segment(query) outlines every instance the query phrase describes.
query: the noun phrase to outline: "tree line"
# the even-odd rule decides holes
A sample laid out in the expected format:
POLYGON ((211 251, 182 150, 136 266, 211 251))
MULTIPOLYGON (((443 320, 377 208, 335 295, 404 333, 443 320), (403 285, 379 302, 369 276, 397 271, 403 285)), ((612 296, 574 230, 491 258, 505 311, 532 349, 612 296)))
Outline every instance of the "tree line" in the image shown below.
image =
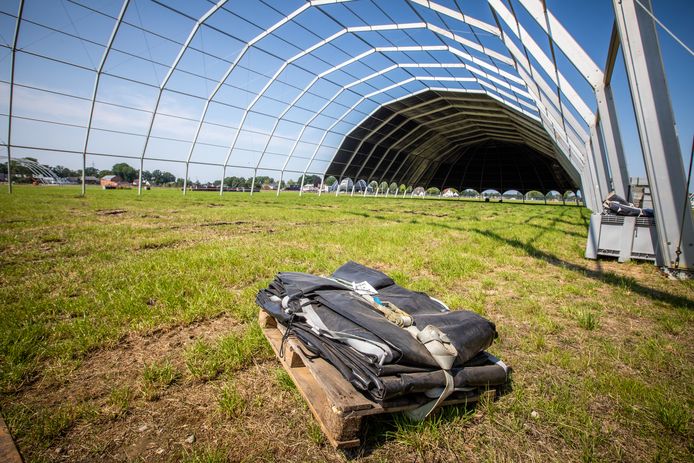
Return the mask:
MULTIPOLYGON (((130 183, 138 178, 138 170, 126 163, 116 163, 109 169, 98 169, 90 166, 85 169, 85 175, 99 178, 109 175, 115 175, 130 183)), ((156 185, 171 185, 182 186, 184 181, 182 177, 178 178, 172 173, 158 169, 151 171, 143 170, 142 175, 143 182, 149 182, 156 185)), ((31 181, 33 174, 30 169, 13 160, 12 165, 13 182, 21 183, 31 181)), ((230 188, 243 188, 250 189, 253 182, 252 177, 241 177, 232 176, 224 178, 224 186, 230 188)), ((61 165, 52 166, 43 165, 61 178, 80 178, 82 174, 82 169, 75 170, 61 165)), ((276 187, 276 181, 273 177, 265 176, 257 176, 255 180, 255 187, 260 188, 272 186, 276 187)), ((306 175, 304 185, 320 186, 321 177, 317 175, 306 175)), ((297 180, 290 179, 281 183, 282 188, 301 184, 301 177, 297 180)), ((0 174, 7 174, 7 163, 0 163, 0 174)), ((189 185, 200 185, 202 182, 188 180, 189 185)), ((216 180, 212 183, 218 187, 221 180, 216 180)), ((35 162, 39 162, 34 158, 27 157, 26 159, 35 162)))

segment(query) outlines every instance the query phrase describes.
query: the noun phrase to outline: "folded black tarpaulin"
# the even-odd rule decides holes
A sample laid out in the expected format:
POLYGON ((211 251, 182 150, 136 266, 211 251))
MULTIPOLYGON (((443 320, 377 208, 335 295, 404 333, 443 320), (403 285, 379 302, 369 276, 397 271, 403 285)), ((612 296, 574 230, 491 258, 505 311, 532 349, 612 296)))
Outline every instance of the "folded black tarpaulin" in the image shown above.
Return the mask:
POLYGON ((639 217, 653 217, 654 213, 653 209, 636 207, 634 204, 630 203, 623 198, 613 192, 611 192, 603 202, 604 212, 611 213, 617 215, 639 217))
POLYGON ((443 303, 421 292, 411 291, 398 285, 389 277, 381 272, 350 261, 336 270, 330 278, 295 272, 279 272, 269 286, 258 293, 257 304, 286 328, 286 335, 293 335, 303 343, 307 350, 331 363, 354 387, 380 403, 409 394, 425 394, 429 397, 440 395, 448 380, 447 395, 453 390, 468 391, 479 387, 496 386, 507 382, 509 372, 504 363, 484 351, 497 336, 495 325, 474 312, 463 310, 450 311, 443 303), (428 339, 422 332, 431 330, 452 350, 452 363, 444 367, 428 339), (410 328, 396 324, 378 309, 394 308, 412 323, 410 328))

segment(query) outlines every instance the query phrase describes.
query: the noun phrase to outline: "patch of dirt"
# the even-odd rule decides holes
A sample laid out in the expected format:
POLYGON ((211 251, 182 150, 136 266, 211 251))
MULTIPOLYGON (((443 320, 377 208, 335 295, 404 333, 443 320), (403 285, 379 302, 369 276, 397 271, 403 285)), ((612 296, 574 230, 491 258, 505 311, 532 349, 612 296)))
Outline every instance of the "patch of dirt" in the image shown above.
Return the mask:
POLYGON ((12 400, 33 410, 52 409, 65 406, 84 407, 89 411, 89 418, 80 420, 46 450, 36 454, 28 454, 29 459, 44 459, 50 461, 121 461, 142 458, 146 460, 170 460, 172 449, 177 445, 181 446, 191 433, 203 435, 210 429, 204 424, 209 411, 217 407, 217 390, 221 385, 199 382, 187 375, 184 353, 186 348, 197 340, 212 340, 243 328, 231 315, 224 314, 219 317, 183 327, 178 326, 154 331, 146 335, 128 335, 119 342, 117 346, 96 351, 77 368, 57 381, 45 379, 32 384, 12 400), (147 365, 169 361, 179 372, 179 379, 161 393, 159 400, 147 401, 141 391, 143 367, 147 365), (117 414, 110 399, 112 392, 117 389, 131 391, 131 401, 129 411, 121 415, 117 414), (163 447, 165 451, 157 453, 163 447))
POLYGON ((120 215, 126 213, 127 211, 123 209, 112 209, 108 210, 98 210, 96 211, 97 215, 103 216, 116 215, 120 215))
POLYGON ((403 210, 402 213, 414 215, 418 215, 425 216, 441 218, 450 216, 450 214, 444 213, 436 213, 420 211, 412 210, 403 210))
POLYGON ((180 241, 172 241, 170 242, 157 242, 145 243, 141 244, 136 247, 137 250, 144 250, 159 249, 177 247, 180 241))
POLYGON ((244 221, 217 221, 215 222, 211 222, 200 224, 201 227, 211 227, 218 226, 237 225, 241 225, 249 223, 250 222, 244 221))

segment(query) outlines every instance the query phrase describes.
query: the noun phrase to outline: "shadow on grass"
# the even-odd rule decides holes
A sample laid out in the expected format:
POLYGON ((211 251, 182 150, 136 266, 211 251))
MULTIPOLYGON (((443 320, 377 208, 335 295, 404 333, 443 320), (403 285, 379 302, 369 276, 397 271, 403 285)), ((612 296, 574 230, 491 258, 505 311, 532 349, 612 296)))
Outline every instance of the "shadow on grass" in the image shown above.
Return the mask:
MULTIPOLYGON (((541 250, 529 243, 525 243, 517 239, 505 238, 491 231, 486 230, 468 229, 470 231, 522 250, 530 256, 544 261, 554 266, 564 268, 579 273, 588 277, 616 287, 624 288, 642 296, 665 303, 674 307, 681 307, 690 310, 694 309, 694 301, 688 298, 672 294, 643 285, 632 277, 618 275, 612 272, 601 270, 595 270, 561 259, 550 253, 541 250)), ((444 224, 433 224, 447 228, 457 229, 457 227, 451 227, 444 224)))
MULTIPOLYGON (((564 260, 550 253, 537 248, 530 243, 511 238, 506 238, 493 231, 459 227, 435 221, 426 221, 427 225, 451 230, 476 233, 499 242, 504 243, 521 250, 530 256, 544 261, 556 267, 564 268, 618 288, 623 288, 650 299, 668 304, 673 307, 681 307, 690 310, 694 310, 694 301, 686 297, 676 295, 646 286, 642 284, 632 277, 619 275, 613 272, 605 271, 600 268, 596 270, 564 260)), ((363 217, 402 223, 402 220, 386 218, 382 216, 376 216, 361 212, 346 211, 346 213, 363 217)), ((534 217, 530 217, 525 223, 543 230, 535 238, 539 237, 546 231, 550 231, 555 229, 528 223, 534 217)), ((559 223, 576 224, 559 218, 552 220, 551 224, 559 223)), ((587 227, 586 219, 581 209, 580 215, 587 227)), ((564 215, 572 209, 567 209, 560 217, 564 215)), ((415 219, 409 223, 418 223, 415 219)))

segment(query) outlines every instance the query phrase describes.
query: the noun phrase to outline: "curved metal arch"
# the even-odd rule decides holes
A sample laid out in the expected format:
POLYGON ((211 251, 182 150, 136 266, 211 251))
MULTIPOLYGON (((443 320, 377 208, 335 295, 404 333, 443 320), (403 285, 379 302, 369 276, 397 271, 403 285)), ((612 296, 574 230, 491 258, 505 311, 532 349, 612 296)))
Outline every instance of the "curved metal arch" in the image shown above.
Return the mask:
MULTIPOLYGON (((467 105, 461 104, 452 104, 447 96, 441 96, 443 97, 428 100, 428 103, 434 103, 442 99, 449 103, 447 106, 441 106, 434 110, 415 116, 404 121, 388 134, 385 136, 380 138, 374 145, 370 151, 357 174, 359 176, 375 151, 377 147, 394 133, 407 123, 415 119, 429 115, 454 107, 464 107, 467 105)), ((379 161, 368 180, 370 180, 374 173, 380 166, 390 149, 389 149, 383 157, 379 161)), ((442 120, 447 119, 454 116, 459 117, 458 113, 433 120, 428 123, 439 122, 442 120)), ((500 118, 508 118, 510 113, 503 112, 503 114, 498 116, 500 118)), ((407 137, 403 136, 391 146, 395 146, 407 137)), ((458 103, 474 103, 473 101, 462 99, 458 103)), ((489 107, 488 116, 492 117, 493 109, 489 107)), ((479 106, 478 109, 483 112, 485 108, 479 106)), ((484 114, 479 113, 481 117, 484 114)), ((410 107, 412 110, 414 107, 410 107)))
MULTIPOLYGON (((511 107, 531 117, 535 118, 535 115, 529 114, 521 108, 509 103, 495 94, 486 90, 482 91, 491 96, 492 96, 506 106, 511 107)), ((442 77, 427 77, 416 80, 431 81, 454 81, 457 79, 470 79, 468 78, 442 77)), ((360 122, 356 125, 361 125, 364 121, 370 117, 383 106, 392 102, 381 104, 381 105, 373 111, 360 122)), ((338 121, 327 129, 326 130, 326 135, 337 123, 341 121, 352 108, 349 109, 338 121)), ((465 91, 465 89, 442 89, 449 92, 465 91)), ((345 171, 358 151, 357 148, 345 168, 345 171)), ((325 135, 319 143, 319 149, 322 145, 325 135)), ((406 98, 413 95, 407 95, 401 98, 406 98)), ((370 137, 373 133, 373 129, 369 135, 370 137)), ((434 90, 430 86, 428 90, 434 90)), ((479 83, 480 80, 474 79, 479 83)), ((342 175, 344 175, 344 171, 343 169, 342 175)), ((357 104, 361 103, 360 100, 357 104)))
MULTIPOLYGON (((467 43, 470 41, 454 34, 445 34, 445 30, 429 23, 423 22, 417 23, 397 23, 372 26, 356 26, 344 28, 284 61, 280 67, 244 110, 238 127, 226 156, 224 165, 227 164, 234 149, 249 113, 255 105, 268 89, 291 63, 311 53, 317 49, 348 33, 366 32, 376 30, 396 30, 419 29, 425 28, 430 30, 436 34, 444 33, 444 35, 462 43, 467 43)), ((456 50, 455 54, 465 58, 474 63, 488 67, 501 75, 503 71, 480 60, 466 53, 446 45, 442 45, 447 51, 456 50)), ((190 156, 194 147, 192 145, 187 162, 190 162, 190 156)), ((518 101, 517 97, 511 99, 518 101)), ((413 50, 420 47, 412 47, 413 50)))
MULTIPOLYGON (((322 137, 307 164, 306 171, 313 161, 328 133, 350 113, 355 108, 365 100, 376 94, 386 92, 394 87, 401 86, 416 80, 416 78, 410 78, 401 82, 371 93, 363 97, 352 105, 347 111, 328 128, 324 132, 322 137)), ((373 111, 360 122, 356 125, 361 125, 364 121, 370 117, 382 106, 394 103, 394 102, 431 90, 435 90, 435 88, 427 87, 426 88, 381 104, 380 106, 373 111)), ((471 93, 483 93, 503 102, 499 97, 497 97, 490 92, 486 90, 452 89, 438 89, 450 92, 471 93)))
MULTIPOLYGON (((454 133, 464 133, 469 136, 470 134, 474 135, 472 139, 462 144, 455 140, 447 139, 442 143, 439 141, 429 141, 425 143, 432 145, 432 147, 427 147, 427 150, 436 151, 447 145, 455 145, 455 147, 462 147, 470 144, 474 144, 489 138, 483 130, 478 128, 471 130, 469 129, 476 126, 474 125, 464 127, 455 131, 454 133)), ((398 178, 400 182, 410 183, 415 177, 408 177, 408 173, 417 165, 416 171, 418 169, 428 161, 432 160, 418 153, 407 153, 407 154, 396 171, 393 176, 398 178), (400 178, 398 174, 406 162, 412 157, 418 158, 411 162, 406 170, 400 178), (408 182, 404 181, 408 178, 408 182)), ((420 153, 425 151, 423 145, 417 148, 420 153)), ((466 140, 464 138, 460 140, 466 140)))
MULTIPOLYGON (((340 174, 340 177, 343 177, 347 169, 350 165, 352 161, 363 145, 364 142, 368 139, 376 132, 382 128, 392 120, 399 115, 422 106, 428 105, 431 102, 427 101, 416 105, 407 107, 395 112, 382 121, 374 128, 370 130, 368 135, 362 137, 358 145, 355 149, 353 153, 340 174)), ((476 82, 476 79, 472 78, 447 78, 443 77, 439 78, 431 77, 426 77, 422 78, 416 78, 424 81, 433 80, 447 80, 452 79, 457 82, 476 82)))
MULTIPOLYGON (((374 52, 399 51, 449 51, 458 49, 447 46, 416 46, 394 47, 377 47, 371 50, 368 50, 360 55, 349 60, 346 63, 350 64, 374 52)), ((324 104, 302 128, 295 142, 285 163, 285 167, 292 157, 298 144, 306 129, 311 123, 314 120, 335 100, 342 92, 341 90, 324 104)), ((356 103, 341 117, 345 117, 347 113, 353 109, 364 100, 363 99, 356 103)), ((537 116, 528 113, 520 108, 515 108, 536 119, 537 116)), ((461 52, 465 56, 457 55, 467 60, 470 56, 461 52)), ((334 124, 326 130, 329 131, 336 125, 334 124)), ((318 144, 322 145, 325 135, 318 144)), ((361 79, 355 83, 362 83, 361 79)), ((499 100, 507 104, 504 100, 499 100)), ((503 72, 501 69, 497 71, 503 72)), ((312 157, 309 166, 313 159, 312 157)))
MULTIPOLYGON (((228 0, 220 0, 215 4, 202 16, 196 21, 187 38, 180 48, 178 53, 167 72, 159 87, 154 109, 151 115, 140 160, 140 165, 138 177, 138 195, 141 195, 142 175, 144 159, 149 142, 164 90, 173 74, 177 68, 184 54, 200 28, 209 18, 226 4, 228 0)), ((184 193, 185 193, 188 174, 188 164, 186 164, 186 171, 184 179, 184 193)))
MULTIPOLYGON (((452 106, 447 106, 445 107, 441 107, 427 113, 421 114, 412 118, 409 118, 400 125, 399 125, 397 129, 391 132, 380 140, 379 143, 375 144, 370 153, 371 155, 380 142, 381 141, 387 139, 390 135, 409 122, 418 118, 448 109, 452 106)), ((422 127, 427 127, 433 123, 439 123, 440 121, 454 117, 459 117, 459 114, 452 114, 447 116, 420 124, 416 130, 422 127)), ((452 125, 459 124, 459 120, 449 124, 439 125, 435 128, 431 128, 424 133, 427 134, 435 130, 439 130, 452 125)), ((367 181, 370 182, 374 172, 379 168, 381 162, 385 157, 385 153, 384 155, 372 172, 367 181)), ((358 172, 357 177, 361 175, 361 172, 368 161, 368 157, 367 160, 362 164, 362 168, 358 172)), ((445 135, 438 133, 436 135, 445 139, 445 135)), ((406 137, 401 137, 393 146, 394 146, 406 137)), ((386 154, 390 151, 391 150, 387 150, 386 154)), ((434 100, 430 100, 432 103, 434 100)))
MULTIPOLYGON (((434 128, 429 128, 428 130, 416 137, 411 141, 397 151, 384 171, 380 178, 383 179, 387 174, 390 170, 396 159, 399 159, 400 153, 410 146, 418 141, 422 138, 430 133, 436 129, 434 128)), ((382 158, 383 161, 387 156, 390 151, 406 137, 400 137, 402 138, 392 145, 386 152, 382 158)), ((395 178, 405 163, 401 162, 399 167, 393 175, 395 178)), ((414 130, 418 130, 426 126, 427 125, 422 125, 414 130)), ((374 172, 378 169, 378 165, 374 170, 374 172)))
MULTIPOLYGON (((513 107, 507 102, 497 96, 493 93, 486 90, 472 92, 465 89, 458 89, 436 88, 429 87, 429 90, 439 90, 448 92, 471 93, 484 93, 503 104, 504 106, 513 107)), ((357 105, 361 103, 361 99, 351 108, 343 114, 341 118, 328 128, 321 139, 307 167, 308 168, 313 160, 317 152, 320 148, 328 132, 345 117, 347 113, 357 105)), ((365 118, 357 124, 357 126, 362 124, 367 119, 373 115, 381 107, 406 98, 422 92, 421 91, 410 95, 403 96, 390 102, 384 103, 373 111, 365 118)), ((514 108, 522 112, 525 112, 519 108, 514 108)))
MULTIPOLYGON (((431 115, 441 111, 449 109, 452 105, 440 107, 415 116, 410 118, 407 118, 393 129, 386 135, 382 137, 373 145, 361 167, 357 173, 357 177, 359 177, 364 168, 371 158, 378 146, 384 141, 390 138, 395 133, 407 124, 419 118, 431 115)), ((437 124, 442 120, 454 117, 459 117, 459 114, 452 114, 442 118, 436 119, 437 124)), ((374 171, 379 167, 383 158, 381 158, 374 169, 374 171)), ((436 101, 430 99, 430 103, 436 101)), ((398 141, 402 141, 403 137, 401 137, 398 141)), ((371 175, 368 180, 371 181, 371 175)), ((440 125, 439 128, 445 127, 440 125)), ((427 124, 419 124, 423 126, 427 124)))
MULTIPOLYGON (((492 50, 490 50, 480 44, 475 43, 432 24, 424 22, 424 26, 436 33, 450 38, 462 44, 470 47, 510 65, 512 64, 510 59, 492 50)), ((460 13, 456 18, 470 25, 481 29, 491 33, 497 36, 500 35, 500 31, 492 25, 460 13)), ((483 61, 459 51, 463 55, 473 62, 496 72, 518 83, 523 83, 520 79, 483 61)), ((197 130, 188 155, 187 163, 189 163, 194 148, 197 141, 202 124, 210 102, 216 93, 217 89, 207 101, 197 130)), ((431 9, 440 9, 449 10, 430 1, 424 2, 413 0, 411 1, 425 6, 431 9)), ((330 3, 336 3, 349 0, 317 0, 310 2, 311 6, 330 3)), ((363 26, 362 29, 371 31, 378 30, 383 30, 383 26, 363 26)), ((265 32, 269 33, 288 21, 283 20, 265 32)), ((296 16, 306 8, 302 7, 291 14, 287 18, 296 16)), ((232 69, 230 68, 218 85, 218 87, 225 81, 232 69)), ((266 36, 267 34, 263 33, 250 42, 249 46, 256 42, 260 36, 266 36)), ((233 148, 231 148, 228 154, 225 163, 224 172, 225 172, 229 157, 233 148)), ((243 122, 239 126, 235 139, 234 144, 242 127, 243 122)), ((247 51, 246 46, 241 53, 241 57, 247 51)), ((238 58, 232 66, 234 68, 238 58)), ((487 76, 491 81, 492 76, 487 76)), ((525 91, 524 96, 529 95, 525 91)), ((243 121, 247 113, 244 113, 243 121)), ((353 62, 360 58, 355 58, 353 62)))
MULTIPOLYGON (((499 0, 488 0, 496 21, 500 37, 508 50, 514 59, 514 67, 526 84, 530 90, 533 85, 538 89, 538 84, 537 79, 524 75, 519 68, 519 61, 527 61, 527 57, 523 56, 517 49, 513 43, 509 40, 501 27, 495 12, 500 10, 505 16, 504 22, 511 22, 508 19, 508 10, 501 4, 499 0)), ((587 107, 583 101, 566 81, 561 83, 566 83, 565 89, 571 94, 570 99, 573 105, 590 125, 591 117, 587 115, 592 113, 590 110, 586 111, 587 107)), ((537 61, 546 66, 546 72, 551 76, 552 73, 547 69, 551 67, 556 68, 536 45, 531 37, 527 37, 535 46, 531 52, 537 61)), ((582 152, 578 147, 583 143, 561 143, 564 155, 571 159, 574 149, 582 159, 582 152)), ((543 107, 541 93, 537 90, 534 95, 539 108, 547 113, 547 109, 543 107)), ((455 19, 459 20, 459 16, 451 9, 443 9, 437 10, 455 19)), ((556 136, 556 129, 554 129, 554 125, 543 120, 543 124, 548 131, 556 136)), ((540 85, 544 87, 549 87, 541 76, 538 76, 540 85)), ((555 68, 556 76, 559 81, 565 80, 555 68)), ((517 36, 529 35, 524 30, 516 33, 514 29, 517 36)), ((564 126, 565 121, 563 113, 559 118, 564 126)), ((578 124, 572 123, 572 129, 576 132, 578 124)), ((566 139, 571 138, 564 128, 564 130, 566 139)), ((528 62, 526 66, 532 68, 532 65, 528 62)), ((553 100, 547 94, 548 99, 553 100)), ((584 141, 587 137, 583 136, 584 141)))
MULTIPOLYGON (((359 151, 364 142, 372 136, 376 132, 391 120, 398 114, 396 113, 388 119, 378 126, 370 130, 370 133, 364 137, 362 139, 359 144, 355 149, 351 157, 343 169, 341 176, 345 174, 344 173, 351 164, 352 161, 359 151)), ((461 78, 449 77, 427 77, 422 80, 441 81, 452 81, 459 82, 461 78)), ((478 79, 474 79, 479 85, 484 86, 478 79)), ((516 101, 520 101, 516 99, 516 101)))
MULTIPOLYGON (((355 86, 399 68, 409 69, 414 68, 420 69, 425 68, 461 68, 492 81, 496 81, 501 85, 531 100, 531 95, 524 90, 492 76, 483 71, 464 63, 457 62, 455 63, 396 63, 362 78, 345 85, 335 94, 316 112, 316 116, 309 120, 304 127, 310 126, 311 122, 322 113, 324 109, 345 91, 355 86)), ((400 51, 400 47, 379 47, 384 49, 373 48, 364 52, 358 56, 345 61, 315 76, 277 117, 254 170, 257 171, 278 126, 288 111, 292 109, 295 103, 305 95, 308 91, 319 79, 377 51, 382 53, 394 51, 400 51)), ((505 94, 507 97, 534 109, 535 107, 497 88, 499 94, 505 94)), ((291 154, 283 165, 285 169, 291 154)), ((489 85, 478 80, 481 86, 489 85)), ((303 129, 298 137, 299 141, 303 133, 303 129)))
MULTIPOLYGON (((267 90, 277 79, 290 64, 299 59, 310 54, 321 47, 346 34, 356 32, 363 32, 371 30, 368 26, 360 26, 358 27, 349 27, 341 29, 327 38, 320 41, 284 61, 277 71, 273 75, 247 106, 244 110, 237 130, 228 149, 224 164, 227 164, 235 147, 248 115, 257 102, 262 98, 267 90)), ((394 24, 380 27, 392 27, 395 29, 404 29, 413 27, 413 24, 401 25, 394 24)))
MULTIPOLYGON (((291 21, 312 6, 316 6, 324 4, 344 2, 349 0, 310 0, 256 36, 244 45, 242 49, 217 83, 210 95, 206 100, 187 156, 186 165, 187 170, 193 152, 200 134, 204 120, 209 109, 210 104, 235 68, 248 51, 252 47, 261 40, 270 35, 276 30, 291 21)), ((186 188, 187 173, 184 182, 184 195, 186 191, 186 188)), ((226 171, 226 162, 223 170, 226 171)))
POLYGON ((96 77, 92 93, 90 111, 85 137, 82 159, 81 192, 82 197, 86 194, 86 159, 94 112, 100 81, 106 61, 111 50, 114 41, 120 27, 129 4, 130 0, 124 0, 124 1, 108 41, 97 70, 96 77))
MULTIPOLYGON (((436 129, 433 128, 429 128, 425 132, 416 137, 407 144, 398 150, 391 161, 388 166, 384 171, 380 178, 382 180, 390 169, 393 163, 397 158, 402 151, 418 141, 422 138, 430 133, 436 129)), ((387 158, 389 153, 393 150, 395 146, 402 142, 406 137, 401 137, 399 140, 392 144, 386 151, 377 164, 374 168, 369 178, 369 179, 373 178, 380 167, 383 161, 387 158)), ((416 128, 414 129, 415 131, 428 126, 425 124, 421 124, 416 128)), ((438 120, 440 121, 446 118, 442 118, 438 120)), ((445 125, 440 127, 446 127, 449 125, 445 125)), ((451 116, 458 116, 457 114, 451 116)))

